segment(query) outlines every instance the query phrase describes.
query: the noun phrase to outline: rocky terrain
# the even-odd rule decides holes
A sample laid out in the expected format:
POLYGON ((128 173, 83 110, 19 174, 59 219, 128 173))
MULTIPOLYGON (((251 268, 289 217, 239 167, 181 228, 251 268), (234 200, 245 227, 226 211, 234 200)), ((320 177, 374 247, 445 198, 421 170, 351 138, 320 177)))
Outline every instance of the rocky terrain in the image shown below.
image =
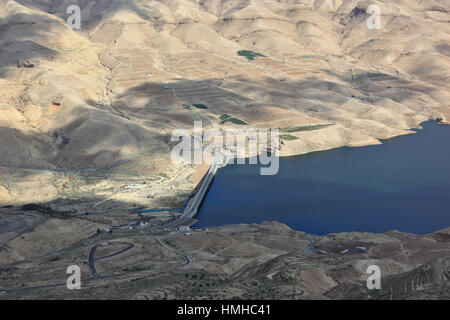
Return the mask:
POLYGON ((98 234, 87 237, 89 226, 81 221, 64 221, 40 217, 42 221, 31 230, 24 232, 17 228, 17 235, 0 250, 0 299, 185 299, 450 299, 450 228, 422 236, 391 231, 382 234, 352 233, 332 234, 320 237, 293 230, 282 224, 274 222, 257 225, 237 225, 193 231, 191 235, 175 231, 149 234, 146 230, 137 230, 98 234), (80 265, 82 276, 81 290, 70 290, 66 289, 67 265, 80 265), (366 283, 368 277, 367 270, 368 265, 378 265, 381 271, 381 290, 368 290, 366 283))
MULTIPOLYGON (((450 8, 448 0, 367 1, 363 0, 128 0, 75 0, 81 11, 81 30, 73 30, 67 27, 69 0, 0 0, 0 207, 0 298, 153 298, 412 299, 449 299, 449 229, 426 235, 403 234, 395 231, 375 235, 351 233, 319 237, 295 231, 277 223, 229 226, 193 232, 191 236, 175 230, 120 229, 111 233, 99 231, 144 221, 136 212, 143 208, 181 208, 209 168, 205 165, 176 165, 171 161, 172 133, 175 129, 191 130, 195 121, 202 120, 204 128, 279 128, 282 132, 281 155, 295 155, 344 146, 379 144, 380 140, 410 133, 427 119, 450 123, 450 8), (67 265, 82 265, 84 291, 72 291, 51 284, 65 283, 67 265), (367 291, 365 268, 370 264, 382 267, 382 291, 367 291), (378 5, 381 15, 381 29, 368 29, 368 5, 378 5)), ((158 226, 177 215, 170 211, 144 220, 158 226)))
POLYGON ((282 142, 281 155, 293 155, 343 146, 358 146, 378 143, 382 139, 409 133, 424 120, 433 119, 449 122, 449 9, 447 0, 359 1, 354 0, 244 1, 213 0, 119 1, 113 0, 77 1, 81 9, 81 30, 67 28, 69 0, 9 0, 0 2, 0 132, 2 140, 0 156, 0 204, 46 203, 78 212, 85 210, 81 202, 94 211, 139 207, 177 207, 184 202, 205 172, 201 166, 176 166, 170 161, 171 137, 173 129, 192 128, 194 120, 203 120, 204 127, 281 128, 288 132, 282 142), (381 29, 367 29, 368 4, 378 5, 381 13, 381 29), (220 120, 224 113, 244 122, 244 126, 220 120), (316 125, 319 130, 301 130, 316 125), (207 108, 195 108, 194 103, 207 108))

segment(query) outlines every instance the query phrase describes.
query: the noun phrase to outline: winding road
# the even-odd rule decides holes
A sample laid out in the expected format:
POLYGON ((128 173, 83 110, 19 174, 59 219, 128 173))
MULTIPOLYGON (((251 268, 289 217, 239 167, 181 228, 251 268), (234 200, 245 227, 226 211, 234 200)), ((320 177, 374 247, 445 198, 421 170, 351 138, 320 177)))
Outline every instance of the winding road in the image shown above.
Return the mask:
POLYGON ((163 242, 162 242, 160 238, 156 238, 155 241, 160 245, 166 249, 177 253, 185 258, 186 262, 182 264, 175 267, 173 268, 175 269, 179 269, 192 263, 192 259, 190 256, 183 252, 173 248, 169 247, 163 242))
POLYGON ((187 220, 192 218, 196 215, 201 204, 211 183, 217 172, 223 162, 223 154, 217 154, 214 162, 208 171, 200 187, 193 197, 190 200, 181 216, 175 220, 166 224, 163 226, 159 227, 159 229, 167 228, 171 228, 179 225, 187 220))
POLYGON ((112 245, 127 245, 127 247, 121 250, 116 252, 99 258, 95 258, 95 252, 99 245, 95 245, 90 251, 88 260, 89 266, 91 270, 92 276, 94 278, 98 278, 99 276, 95 268, 95 262, 98 261, 107 259, 116 256, 125 252, 133 248, 135 245, 131 243, 125 242, 112 242, 107 244, 112 245))
MULTIPOLYGON (((110 275, 99 275, 96 270, 95 265, 96 261, 104 260, 121 254, 135 247, 134 243, 124 242, 109 242, 108 245, 126 245, 127 247, 111 254, 97 258, 95 258, 95 254, 98 247, 103 245, 94 245, 89 252, 88 262, 92 275, 93 276, 81 280, 82 283, 96 280, 120 277, 144 272, 153 272, 155 273, 167 271, 167 268, 153 269, 128 272, 110 275)), ((193 262, 192 258, 187 254, 179 250, 170 247, 161 240, 179 235, 182 233, 175 233, 161 237, 154 237, 144 236, 148 239, 155 240, 161 247, 174 252, 182 256, 186 261, 179 265, 172 267, 174 269, 179 269, 184 267, 193 262)), ((66 286, 66 282, 62 283, 57 283, 22 287, 10 289, 0 289, 0 291, 11 292, 24 290, 41 289, 66 286)))
MULTIPOLYGON (((159 229, 171 228, 179 225, 189 219, 193 218, 197 213, 210 185, 218 170, 223 163, 223 155, 221 154, 216 154, 216 158, 202 182, 201 186, 189 202, 181 216, 177 219, 163 226, 156 228, 159 229)), ((95 255, 97 248, 102 245, 94 245, 89 252, 88 263, 93 277, 81 280, 83 281, 88 281, 123 276, 134 272, 124 273, 106 276, 99 275, 95 267, 95 262, 113 257, 121 254, 131 249, 135 246, 133 243, 123 242, 109 242, 110 245, 126 245, 127 247, 114 253, 101 257, 95 259, 95 255)), ((187 254, 179 250, 170 247, 162 241, 162 239, 175 236, 181 233, 177 233, 163 237, 146 237, 156 241, 161 247, 174 252, 182 256, 186 260, 183 264, 173 267, 175 269, 179 269, 185 267, 193 262, 192 258, 187 254)), ((11 291, 46 288, 62 286, 66 285, 66 283, 60 283, 54 284, 25 287, 8 290, 5 291, 11 291)), ((158 270, 152 270, 156 272, 158 270)))

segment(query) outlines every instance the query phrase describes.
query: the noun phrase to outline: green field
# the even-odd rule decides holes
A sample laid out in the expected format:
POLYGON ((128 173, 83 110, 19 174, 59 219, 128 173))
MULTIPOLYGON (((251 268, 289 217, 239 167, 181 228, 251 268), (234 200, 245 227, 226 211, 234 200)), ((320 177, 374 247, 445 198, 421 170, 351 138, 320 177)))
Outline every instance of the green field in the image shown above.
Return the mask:
POLYGON ((248 50, 241 50, 236 53, 240 56, 243 56, 247 58, 250 62, 251 61, 258 57, 266 57, 265 55, 255 52, 248 50))
POLYGON ((280 132, 289 133, 306 131, 310 131, 322 129, 332 125, 333 124, 321 124, 317 125, 313 125, 301 126, 284 128, 280 128, 280 132))
POLYGON ((62 219, 66 218, 69 218, 69 212, 56 211, 50 207, 40 204, 36 204, 32 203, 30 204, 22 205, 21 210, 28 211, 37 211, 46 214, 51 215, 49 216, 62 219))
POLYGON ((299 138, 293 135, 287 134, 282 134, 281 136, 280 134, 280 139, 287 140, 287 141, 296 140, 299 138))
POLYGON ((191 108, 202 109, 208 109, 208 106, 207 106, 203 104, 183 104, 180 106, 186 109, 191 110, 193 109, 191 108))
POLYGON ((242 125, 248 125, 248 123, 247 122, 236 117, 232 116, 228 114, 224 114, 220 116, 220 120, 221 120, 220 124, 225 124, 223 123, 231 122, 235 124, 242 125))
POLYGON ((198 109, 208 109, 208 106, 207 106, 203 104, 193 104, 194 107, 198 109))

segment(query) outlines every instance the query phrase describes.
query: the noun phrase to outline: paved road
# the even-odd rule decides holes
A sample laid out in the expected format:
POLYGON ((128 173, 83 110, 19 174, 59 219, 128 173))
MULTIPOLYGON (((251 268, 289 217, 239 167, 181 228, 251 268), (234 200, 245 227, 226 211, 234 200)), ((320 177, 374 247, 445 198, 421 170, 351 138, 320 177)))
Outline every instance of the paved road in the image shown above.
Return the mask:
POLYGON ((223 155, 217 156, 215 161, 208 171, 200 187, 194 196, 190 200, 184 211, 181 216, 177 219, 159 228, 160 229, 167 228, 171 228, 176 226, 187 220, 192 218, 196 215, 201 204, 212 181, 216 174, 218 169, 222 163, 223 159, 223 155))
POLYGON ((312 239, 308 241, 310 241, 310 242, 303 251, 303 254, 307 254, 311 249, 316 242, 318 240, 312 239))
POLYGON ((163 242, 162 242, 160 238, 156 238, 155 241, 159 244, 166 249, 177 253, 185 258, 186 262, 182 264, 175 267, 174 268, 174 269, 178 269, 188 265, 191 263, 192 263, 192 259, 190 256, 183 252, 176 249, 172 248, 168 246, 163 242))
POLYGON ((165 180, 168 178, 158 175, 152 174, 148 174, 126 171, 119 171, 107 169, 106 167, 96 168, 83 168, 79 169, 75 168, 48 168, 42 167, 20 166, 16 166, 4 164, 0 164, 0 167, 5 168, 21 169, 28 170, 44 171, 61 172, 80 172, 93 173, 91 172, 107 173, 122 174, 129 175, 142 176, 159 178, 161 180, 165 180))
POLYGON ((123 242, 111 242, 110 245, 116 245, 120 244, 123 245, 127 245, 127 247, 121 250, 103 257, 95 258, 95 252, 99 245, 95 245, 90 251, 88 260, 92 275, 93 278, 98 278, 99 276, 96 271, 95 266, 95 262, 98 261, 102 260, 107 259, 120 254, 133 248, 135 245, 131 243, 123 242))
MULTIPOLYGON (((223 161, 223 155, 220 154, 210 168, 200 187, 194 196, 189 202, 182 215, 177 219, 157 229, 171 228, 178 225, 185 221, 194 217, 197 213, 201 203, 202 202, 211 183, 223 161)), ((125 244, 127 247, 115 253, 99 258, 95 258, 95 252, 99 245, 96 245, 90 249, 88 263, 93 277, 86 279, 82 281, 89 281, 99 279, 111 278, 125 275, 127 274, 120 274, 108 276, 102 276, 98 274, 95 268, 95 262, 101 260, 107 259, 120 254, 134 247, 135 244, 123 242, 113 242, 110 244, 125 244)), ((160 240, 163 238, 153 238, 163 247, 179 254, 185 258, 186 262, 173 268, 179 269, 192 263, 192 258, 185 253, 176 249, 169 247, 160 240)), ((62 286, 66 285, 66 283, 57 283, 59 284, 54 284, 26 287, 9 290, 8 291, 35 289, 62 286)), ((156 269, 155 272, 159 272, 156 269)))
POLYGON ((184 212, 183 211, 183 216, 186 218, 190 218, 194 217, 196 213, 197 213, 201 203, 213 179, 217 172, 219 165, 217 162, 214 162, 207 174, 201 186, 198 191, 191 200, 188 204, 184 212))

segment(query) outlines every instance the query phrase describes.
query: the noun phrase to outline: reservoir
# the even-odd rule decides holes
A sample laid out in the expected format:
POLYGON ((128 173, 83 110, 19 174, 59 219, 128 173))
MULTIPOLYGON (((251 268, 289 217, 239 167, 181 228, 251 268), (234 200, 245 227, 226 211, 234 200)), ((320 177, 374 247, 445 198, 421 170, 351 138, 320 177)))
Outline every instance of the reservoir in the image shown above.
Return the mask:
POLYGON ((422 124, 423 130, 416 130, 417 134, 408 135, 384 141, 381 145, 354 148, 346 147, 299 156, 280 158, 280 169, 278 174, 273 176, 260 176, 260 165, 229 165, 219 170, 198 213, 196 227, 204 227, 243 223, 249 224, 267 221, 279 221, 297 230, 319 235, 351 231, 379 233, 391 230, 421 234, 433 232, 450 226, 450 125, 440 125, 434 121, 429 121, 422 124))

